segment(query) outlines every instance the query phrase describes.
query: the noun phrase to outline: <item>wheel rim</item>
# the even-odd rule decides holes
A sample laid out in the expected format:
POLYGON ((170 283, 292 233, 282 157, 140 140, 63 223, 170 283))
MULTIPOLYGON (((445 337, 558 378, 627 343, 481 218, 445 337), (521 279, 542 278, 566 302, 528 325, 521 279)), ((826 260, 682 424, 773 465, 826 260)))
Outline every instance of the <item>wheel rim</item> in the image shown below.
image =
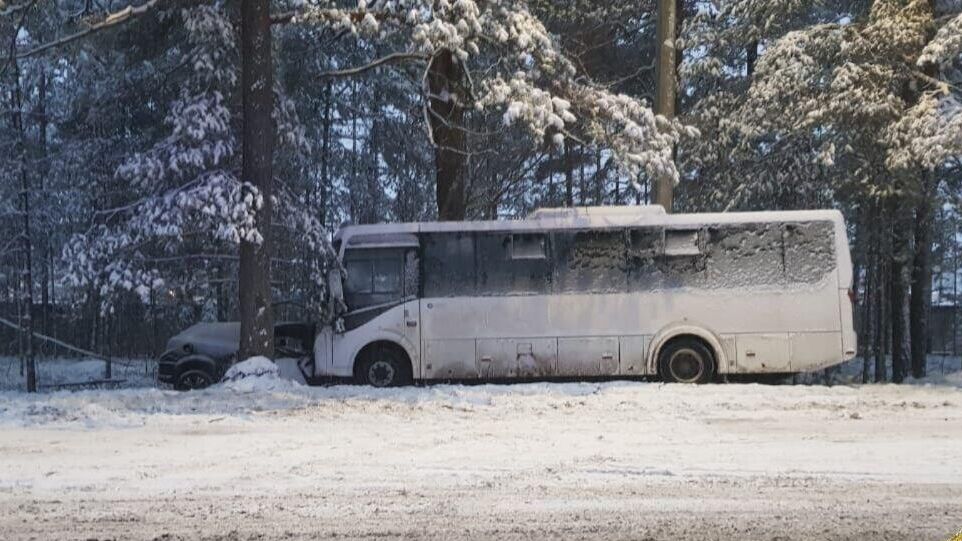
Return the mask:
POLYGON ((689 348, 682 348, 672 353, 668 363, 668 367, 672 377, 679 382, 690 383, 698 381, 705 369, 705 362, 701 355, 689 348))
POLYGON ((202 374, 194 372, 194 373, 185 374, 182 381, 185 386, 190 389, 200 389, 208 386, 209 382, 208 378, 202 374))
POLYGON ((389 361, 381 360, 376 360, 368 367, 368 380, 370 384, 376 387, 385 387, 389 386, 394 382, 396 373, 395 367, 389 361))

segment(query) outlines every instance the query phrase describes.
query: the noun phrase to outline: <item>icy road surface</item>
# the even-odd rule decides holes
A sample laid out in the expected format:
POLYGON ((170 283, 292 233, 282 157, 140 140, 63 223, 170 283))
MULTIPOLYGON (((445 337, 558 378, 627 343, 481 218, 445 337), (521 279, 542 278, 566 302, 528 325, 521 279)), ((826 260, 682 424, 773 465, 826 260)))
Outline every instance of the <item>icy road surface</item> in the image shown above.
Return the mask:
POLYGON ((952 380, 940 385, 833 387, 734 385, 685 386, 622 382, 608 383, 447 386, 378 391, 359 387, 307 388, 277 381, 257 385, 245 380, 202 392, 182 393, 145 389, 45 394, 0 393, 0 539, 301 539, 334 538, 532 539, 536 538, 708 540, 716 539, 787 540, 867 539, 947 540, 962 527, 962 388, 952 380))

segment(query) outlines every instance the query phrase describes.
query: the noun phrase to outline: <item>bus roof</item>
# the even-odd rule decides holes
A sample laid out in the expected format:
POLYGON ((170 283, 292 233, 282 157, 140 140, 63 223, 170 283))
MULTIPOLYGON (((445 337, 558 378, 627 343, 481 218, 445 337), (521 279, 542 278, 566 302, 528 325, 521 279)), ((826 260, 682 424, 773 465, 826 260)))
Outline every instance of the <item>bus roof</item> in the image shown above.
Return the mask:
POLYGON ((390 238, 425 232, 494 231, 526 231, 560 229, 599 229, 638 226, 663 225, 683 228, 708 224, 752 222, 785 222, 827 220, 841 225, 843 221, 841 213, 835 210, 773 211, 751 212, 678 214, 666 214, 662 206, 623 206, 538 209, 524 219, 510 220, 388 223, 344 226, 335 234, 335 240, 342 240, 357 236, 384 236, 385 243, 399 240, 390 238))

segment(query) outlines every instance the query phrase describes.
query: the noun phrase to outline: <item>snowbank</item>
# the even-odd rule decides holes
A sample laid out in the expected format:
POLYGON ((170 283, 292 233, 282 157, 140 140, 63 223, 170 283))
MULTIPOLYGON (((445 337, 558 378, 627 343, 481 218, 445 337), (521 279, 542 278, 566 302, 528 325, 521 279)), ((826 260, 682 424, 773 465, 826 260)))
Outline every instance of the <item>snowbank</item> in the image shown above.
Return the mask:
POLYGON ((256 356, 235 364, 228 369, 223 378, 224 381, 234 381, 247 378, 255 378, 276 379, 279 374, 278 366, 268 358, 261 356, 256 356))
POLYGON ((301 385, 297 382, 281 378, 279 367, 271 360, 262 356, 255 356, 231 366, 225 374, 220 384, 213 387, 222 387, 234 392, 247 393, 284 390, 291 390, 301 385))
MULTIPOLYGON (((60 391, 47 393, 0 392, 0 426, 44 426, 64 428, 107 427, 121 428, 173 422, 184 417, 196 417, 200 422, 230 418, 237 422, 254 422, 261 413, 293 410, 316 412, 326 417, 375 412, 463 412, 468 416, 493 409, 505 409, 512 416, 540 415, 546 410, 563 410, 590 402, 599 406, 597 415, 629 409, 641 416, 669 420, 700 418, 718 411, 735 412, 747 421, 799 410, 815 417, 856 419, 912 408, 935 409, 962 403, 962 373, 954 374, 939 382, 927 381, 920 385, 808 386, 740 384, 694 386, 622 381, 607 382, 444 385, 382 389, 350 385, 311 387, 278 377, 265 365, 266 372, 224 382, 207 389, 184 392, 154 389, 60 391)), ((245 372, 256 363, 238 368, 245 372)))

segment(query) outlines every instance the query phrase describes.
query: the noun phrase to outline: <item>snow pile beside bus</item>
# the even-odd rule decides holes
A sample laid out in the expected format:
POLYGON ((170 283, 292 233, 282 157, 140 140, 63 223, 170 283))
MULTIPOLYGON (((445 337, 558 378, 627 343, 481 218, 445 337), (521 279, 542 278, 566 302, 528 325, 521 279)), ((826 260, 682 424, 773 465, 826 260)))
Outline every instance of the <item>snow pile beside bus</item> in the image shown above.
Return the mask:
POLYGON ((231 366, 225 374, 222 380, 222 387, 238 392, 253 392, 278 390, 300 385, 291 379, 281 378, 279 366, 264 356, 255 356, 231 366))

